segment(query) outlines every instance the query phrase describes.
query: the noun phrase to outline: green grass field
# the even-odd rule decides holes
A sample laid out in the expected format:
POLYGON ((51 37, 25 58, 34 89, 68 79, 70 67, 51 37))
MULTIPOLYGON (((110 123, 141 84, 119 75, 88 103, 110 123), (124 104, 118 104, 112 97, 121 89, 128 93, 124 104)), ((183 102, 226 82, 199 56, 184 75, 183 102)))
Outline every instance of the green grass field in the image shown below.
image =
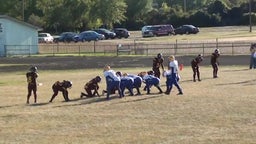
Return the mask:
MULTIPOLYGON (((147 144, 207 144, 253 144, 256 140, 256 104, 255 93, 256 79, 255 70, 248 70, 247 66, 221 66, 219 72, 219 78, 215 79, 212 78, 212 68, 209 66, 201 66, 202 82, 192 82, 191 67, 187 66, 180 72, 181 78, 180 84, 184 92, 184 96, 176 96, 177 89, 174 87, 170 95, 158 94, 156 88, 152 88, 152 95, 146 95, 144 90, 142 96, 128 96, 121 99, 114 95, 111 96, 111 100, 106 101, 104 96, 87 99, 80 99, 80 92, 83 91, 83 85, 93 77, 97 75, 103 76, 102 69, 85 69, 61 71, 45 70, 39 71, 39 76, 38 81, 44 84, 38 88, 38 104, 33 104, 33 97, 29 100, 32 104, 28 105, 25 104, 27 94, 25 72, 21 71, 5 73, 1 73, 0 86, 0 143, 38 143, 42 144, 55 143, 113 144, 132 144, 136 143, 147 144), (71 102, 64 102, 61 93, 54 99, 53 103, 48 103, 52 94, 51 86, 55 81, 64 79, 73 81, 73 87, 69 91, 71 102)), ((151 68, 126 68, 128 69, 117 69, 124 72, 137 74, 138 72, 146 70, 151 68)), ((100 91, 105 89, 105 78, 100 84, 100 91)), ((165 78, 161 78, 162 89, 165 90, 165 78)))

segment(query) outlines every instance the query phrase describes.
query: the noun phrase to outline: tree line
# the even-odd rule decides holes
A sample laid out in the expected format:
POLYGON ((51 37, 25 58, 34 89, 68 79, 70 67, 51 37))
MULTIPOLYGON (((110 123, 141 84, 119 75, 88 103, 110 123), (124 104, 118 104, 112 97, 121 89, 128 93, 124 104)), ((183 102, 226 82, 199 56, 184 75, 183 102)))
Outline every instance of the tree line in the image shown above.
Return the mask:
POLYGON ((256 2, 252 0, 0 0, 0 15, 8 15, 40 27, 45 31, 53 33, 59 33, 65 31, 75 31, 79 32, 85 30, 101 27, 113 28, 114 27, 124 27, 130 30, 140 30, 142 26, 156 24, 172 24, 175 28, 183 24, 192 24, 199 27, 226 26, 229 25, 249 25, 249 19, 251 16, 251 22, 255 23, 256 2))

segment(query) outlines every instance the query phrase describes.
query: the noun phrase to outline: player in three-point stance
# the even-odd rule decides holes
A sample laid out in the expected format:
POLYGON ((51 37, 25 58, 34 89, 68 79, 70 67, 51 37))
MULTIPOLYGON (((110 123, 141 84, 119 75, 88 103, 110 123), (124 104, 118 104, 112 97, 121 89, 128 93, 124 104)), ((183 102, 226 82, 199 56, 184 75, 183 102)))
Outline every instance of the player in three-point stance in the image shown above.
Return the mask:
POLYGON ((143 81, 146 85, 145 88, 147 92, 147 94, 150 94, 150 89, 153 85, 154 86, 159 90, 159 94, 163 93, 163 92, 159 85, 160 85, 160 80, 159 78, 154 76, 154 72, 153 71, 149 71, 147 72, 143 72, 139 73, 139 76, 141 76, 143 80, 143 81))
POLYGON ((100 96, 98 92, 99 87, 98 83, 101 82, 101 77, 99 76, 97 76, 91 80, 84 85, 84 90, 88 93, 86 94, 82 92, 81 93, 80 97, 82 98, 84 96, 88 98, 96 96, 97 93, 97 96, 100 96))
POLYGON ((113 90, 117 90, 119 94, 119 98, 122 98, 122 96, 120 88, 120 84, 121 80, 119 76, 117 76, 115 71, 111 69, 109 65, 106 65, 104 68, 104 73, 103 71, 104 76, 106 79, 107 94, 107 98, 105 99, 109 99, 110 94, 113 93, 113 90))
POLYGON ((68 102, 70 100, 68 96, 68 91, 67 89, 72 87, 72 82, 67 80, 63 80, 62 82, 58 81, 57 81, 52 85, 52 89, 54 93, 51 98, 49 102, 52 102, 55 97, 57 96, 59 91, 62 92, 63 96, 65 101, 68 102))
POLYGON ((124 93, 125 89, 129 89, 128 90, 130 94, 130 96, 133 96, 134 95, 133 90, 133 86, 134 82, 133 78, 127 76, 127 73, 123 73, 122 75, 122 73, 118 71, 118 72, 115 73, 121 78, 120 87, 122 97, 126 96, 125 95, 124 93))

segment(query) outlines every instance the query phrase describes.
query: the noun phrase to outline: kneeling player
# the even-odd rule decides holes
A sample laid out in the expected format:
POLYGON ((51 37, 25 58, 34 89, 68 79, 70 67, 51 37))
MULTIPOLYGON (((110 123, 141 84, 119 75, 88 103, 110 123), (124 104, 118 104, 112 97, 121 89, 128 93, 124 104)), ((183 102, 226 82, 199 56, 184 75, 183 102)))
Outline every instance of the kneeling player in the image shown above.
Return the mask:
POLYGON ((86 94, 82 92, 81 93, 81 97, 80 95, 81 99, 83 96, 89 97, 87 98, 94 97, 97 93, 97 96, 100 96, 98 92, 99 87, 98 83, 101 81, 101 77, 99 76, 97 76, 91 80, 84 85, 84 88, 87 93, 88 94, 86 94))
POLYGON ((52 85, 52 89, 54 93, 52 96, 51 100, 48 102, 52 102, 55 97, 57 96, 59 91, 61 91, 66 102, 69 101, 68 92, 67 88, 71 88, 72 86, 72 82, 70 81, 63 80, 63 82, 57 81, 52 85))

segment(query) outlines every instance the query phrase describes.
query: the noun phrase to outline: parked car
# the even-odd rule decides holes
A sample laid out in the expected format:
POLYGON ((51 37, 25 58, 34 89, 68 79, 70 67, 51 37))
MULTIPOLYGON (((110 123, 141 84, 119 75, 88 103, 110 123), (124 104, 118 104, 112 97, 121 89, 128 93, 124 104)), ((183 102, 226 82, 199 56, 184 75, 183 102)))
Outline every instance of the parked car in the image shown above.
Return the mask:
POLYGON ((117 36, 116 35, 115 33, 103 28, 98 29, 92 30, 100 34, 103 34, 105 37, 105 39, 109 39, 109 38, 113 39, 117 36))
POLYGON ((74 37, 75 42, 82 41, 80 42, 88 41, 88 42, 92 41, 96 41, 105 39, 105 36, 102 34, 100 34, 94 31, 86 31, 82 32, 78 35, 74 37))
POLYGON ((120 39, 121 38, 128 38, 130 35, 129 31, 127 29, 123 28, 114 28, 112 31, 117 35, 115 37, 120 39))
POLYGON ((195 34, 199 32, 199 28, 192 25, 183 25, 179 27, 174 30, 175 34, 195 34))
POLYGON ((74 32, 64 32, 60 34, 60 36, 53 40, 56 42, 68 42, 75 41, 74 37, 78 34, 74 32))
POLYGON ((142 33, 142 37, 153 37, 154 35, 152 30, 151 29, 152 26, 148 25, 147 26, 143 26, 141 31, 142 33))
POLYGON ((52 43, 54 39, 53 36, 52 37, 50 33, 39 33, 38 36, 38 42, 41 43, 52 43))
POLYGON ((145 37, 160 36, 166 35, 170 35, 174 34, 174 29, 172 25, 167 24, 165 25, 160 25, 144 26, 142 29, 142 36, 145 37))

